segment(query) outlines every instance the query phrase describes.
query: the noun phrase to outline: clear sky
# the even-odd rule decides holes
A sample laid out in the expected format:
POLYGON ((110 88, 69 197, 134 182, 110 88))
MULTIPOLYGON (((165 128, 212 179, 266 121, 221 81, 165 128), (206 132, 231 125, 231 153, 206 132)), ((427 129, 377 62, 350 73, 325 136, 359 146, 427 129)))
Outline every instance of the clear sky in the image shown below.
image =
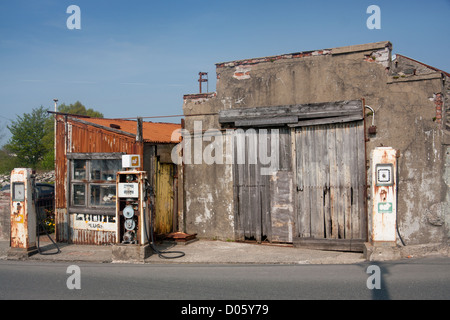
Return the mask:
MULTIPOLYGON (((185 0, 163 1, 139 0, 0 0, 0 127, 8 136, 7 123, 41 105, 53 111, 53 99, 58 98, 60 103, 70 104, 79 101, 111 118, 126 117, 171 115, 182 114, 183 94, 198 93, 198 72, 209 72, 209 91, 215 91, 215 63, 233 60, 383 41, 392 41, 394 53, 400 53, 450 73, 450 0, 371 1, 361 0, 325 1, 279 0, 275 1, 255 0, 185 0), (370 5, 378 5, 381 11, 381 29, 367 29, 366 21, 372 15, 365 12, 370 5), (80 7, 80 29, 68 29, 67 20, 73 14, 65 12, 71 4, 80 7)), ((172 121, 177 119, 154 119, 154 121, 172 121)))

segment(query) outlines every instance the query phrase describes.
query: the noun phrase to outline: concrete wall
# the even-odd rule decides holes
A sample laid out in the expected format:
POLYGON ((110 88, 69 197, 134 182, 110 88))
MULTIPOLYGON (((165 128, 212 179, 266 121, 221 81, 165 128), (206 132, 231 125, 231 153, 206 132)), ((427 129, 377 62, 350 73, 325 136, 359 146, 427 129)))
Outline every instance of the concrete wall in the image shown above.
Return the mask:
MULTIPOLYGON (((427 68, 415 73, 392 73, 391 45, 388 41, 373 44, 361 45, 255 59, 243 60, 217 64, 217 92, 213 94, 185 95, 183 108, 186 119, 186 129, 192 131, 196 120, 201 120, 203 130, 214 128, 220 129, 217 113, 225 109, 274 106, 365 99, 365 103, 375 110, 376 135, 368 135, 367 156, 377 146, 390 146, 400 151, 399 168, 400 173, 398 215, 399 226, 402 237, 407 244, 414 244, 446 241, 449 233, 448 223, 441 208, 449 208, 448 187, 444 180, 447 147, 443 124, 437 118, 436 94, 442 92, 444 101, 448 101, 441 72, 427 68)), ((185 165, 186 219, 186 231, 205 237, 225 239, 234 237, 233 178, 231 165, 208 165, 204 164, 185 165)), ((373 115, 367 115, 367 126, 371 125, 373 115)), ((399 61, 396 68, 401 68, 403 61, 399 61)), ((369 161, 367 170, 371 170, 369 161)), ((371 175, 367 183, 371 184, 371 175)), ((371 202, 369 198, 369 213, 371 202)))
MULTIPOLYGON (((197 233, 198 237, 210 238, 223 240, 234 239, 234 219, 233 194, 232 165, 223 160, 223 164, 208 165, 204 164, 195 164, 194 153, 195 152, 191 152, 191 164, 184 164, 185 219, 184 224, 186 233, 197 233)), ((184 102, 184 110, 185 114, 192 114, 217 112, 221 108, 221 104, 215 95, 206 95, 192 97, 184 102)), ((198 135, 193 135, 195 121, 202 126, 203 130, 210 128, 220 128, 217 116, 202 116, 198 117, 186 117, 185 126, 186 130, 190 132, 192 137, 191 147, 192 151, 194 150, 194 144, 199 142, 203 145, 202 149, 211 142, 202 141, 202 137, 198 135)), ((214 140, 213 136, 210 140, 214 140)))

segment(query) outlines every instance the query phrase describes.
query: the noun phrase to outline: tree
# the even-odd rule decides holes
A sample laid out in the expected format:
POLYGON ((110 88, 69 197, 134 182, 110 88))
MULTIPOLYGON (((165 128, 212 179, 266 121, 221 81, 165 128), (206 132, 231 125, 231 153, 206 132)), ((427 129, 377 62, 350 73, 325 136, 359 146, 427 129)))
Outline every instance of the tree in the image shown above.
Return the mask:
MULTIPOLYGON (((41 162, 41 169, 54 169, 54 118, 50 117, 46 123, 46 134, 43 141, 49 151, 44 157, 41 162)), ((73 104, 67 105, 63 103, 58 106, 58 112, 76 115, 80 115, 87 116, 95 118, 103 118, 103 114, 91 108, 87 109, 81 102, 77 101, 73 104)))
POLYGON ((41 107, 33 109, 31 113, 26 113, 22 116, 17 116, 17 119, 7 126, 12 135, 6 147, 10 152, 16 154, 17 162, 22 166, 36 169, 39 163, 49 151, 48 145, 43 142, 43 140, 47 133, 46 127, 46 123, 50 117, 45 108, 42 105, 41 107))
POLYGON ((64 103, 58 106, 58 112, 66 113, 71 114, 82 115, 91 117, 96 118, 104 118, 103 114, 99 112, 92 109, 93 108, 86 109, 86 107, 80 102, 78 101, 73 104, 67 105, 64 104, 64 103))
MULTIPOLYGON (((5 169, 0 166, 0 170, 8 170, 12 165, 24 167, 30 167, 34 169, 50 170, 54 169, 54 116, 53 118, 42 105, 40 108, 33 109, 30 114, 25 113, 23 116, 18 116, 16 121, 12 121, 11 125, 6 127, 10 130, 12 137, 0 153, 0 160, 7 159, 12 160, 7 163, 5 161, 5 169)), ((82 115, 103 118, 103 114, 90 108, 88 109, 80 102, 78 101, 73 104, 68 105, 62 104, 58 107, 58 111, 64 113, 82 115)))

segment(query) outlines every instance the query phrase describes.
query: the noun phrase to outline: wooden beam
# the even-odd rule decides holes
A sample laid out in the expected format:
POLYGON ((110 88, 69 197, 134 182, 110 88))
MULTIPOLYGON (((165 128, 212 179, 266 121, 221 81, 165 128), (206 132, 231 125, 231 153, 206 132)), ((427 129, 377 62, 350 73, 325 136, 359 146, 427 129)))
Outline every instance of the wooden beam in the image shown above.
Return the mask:
POLYGON ((219 112, 219 123, 233 123, 246 120, 246 121, 263 119, 296 117, 304 119, 305 118, 321 118, 333 116, 342 116, 356 114, 363 114, 363 106, 361 100, 354 100, 350 101, 345 101, 313 104, 289 105, 270 107, 245 108, 237 109, 223 110, 219 112))
POLYGON ((297 248, 312 249, 321 250, 340 251, 363 252, 364 244, 365 241, 362 239, 322 239, 306 238, 294 237, 293 242, 293 246, 297 248))
POLYGON ((294 124, 288 124, 289 127, 301 127, 315 125, 329 124, 338 123, 350 122, 354 121, 358 121, 363 119, 362 115, 356 114, 358 115, 351 115, 336 117, 321 118, 299 121, 298 123, 294 124))
POLYGON ((286 117, 280 117, 260 118, 243 120, 239 120, 235 121, 235 126, 240 127, 248 127, 269 126, 275 126, 289 124, 293 124, 298 122, 298 117, 296 116, 290 116, 286 117))

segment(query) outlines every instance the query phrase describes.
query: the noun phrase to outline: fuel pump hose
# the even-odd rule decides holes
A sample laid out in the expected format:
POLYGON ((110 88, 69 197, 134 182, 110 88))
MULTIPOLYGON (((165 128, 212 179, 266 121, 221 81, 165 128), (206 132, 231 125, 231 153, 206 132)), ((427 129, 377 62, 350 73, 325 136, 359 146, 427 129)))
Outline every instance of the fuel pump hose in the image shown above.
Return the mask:
MULTIPOLYGON (((153 223, 153 217, 152 210, 148 210, 150 211, 150 239, 149 237, 147 229, 146 212, 146 206, 144 206, 144 228, 146 237, 153 251, 158 254, 159 257, 163 259, 173 259, 180 258, 186 255, 185 254, 185 253, 181 251, 161 251, 156 248, 154 240, 153 223), (164 254, 178 254, 174 256, 167 256, 164 254)), ((148 193, 152 192, 151 187, 147 180, 145 182, 145 201, 147 201, 148 193)))

